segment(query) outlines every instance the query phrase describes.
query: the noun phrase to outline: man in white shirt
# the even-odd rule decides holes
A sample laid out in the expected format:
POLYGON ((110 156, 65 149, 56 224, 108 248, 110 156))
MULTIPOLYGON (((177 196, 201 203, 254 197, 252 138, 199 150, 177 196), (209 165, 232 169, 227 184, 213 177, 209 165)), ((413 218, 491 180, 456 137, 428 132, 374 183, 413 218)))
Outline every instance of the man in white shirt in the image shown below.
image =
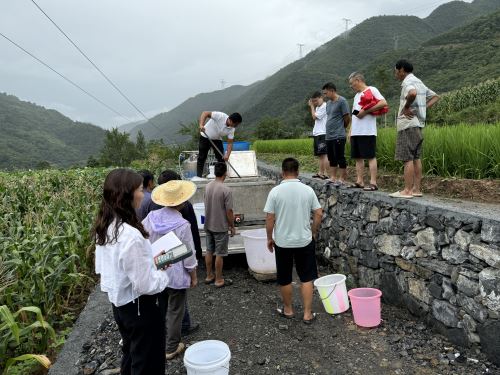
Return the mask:
POLYGON ((351 158, 356 160, 356 174, 357 176, 356 183, 351 186, 357 188, 362 188, 366 191, 373 191, 378 190, 377 179, 377 170, 376 147, 377 131, 375 114, 383 108, 387 106, 387 102, 376 87, 368 86, 363 75, 358 72, 354 72, 349 77, 349 83, 351 87, 356 93, 353 103, 353 112, 351 129, 349 135, 351 146, 351 158), (370 173, 370 185, 364 186, 364 160, 368 160, 368 164, 370 173), (373 102, 379 101, 368 108, 361 106, 366 100, 362 100, 364 96, 373 98, 373 102))
POLYGON ((413 75, 413 65, 409 62, 405 60, 399 60, 395 66, 395 77, 400 81, 402 86, 397 120, 396 124, 397 128, 397 134, 395 159, 404 162, 404 176, 405 186, 403 190, 390 194, 390 196, 398 198, 410 198, 422 196, 421 186, 422 172, 422 166, 420 158, 422 149, 423 139, 422 129, 425 127, 426 110, 436 103, 440 99, 437 94, 425 86, 423 82, 413 75))
POLYGON ((202 178, 204 166, 209 150, 213 147, 209 140, 211 140, 220 152, 214 149, 215 156, 220 163, 228 160, 232 150, 235 129, 242 121, 242 116, 238 113, 234 113, 228 116, 228 115, 222 112, 212 111, 203 111, 200 117, 199 124, 200 129, 199 150, 197 164, 197 176, 202 178), (224 153, 222 137, 227 136, 228 141, 226 154, 224 153))
POLYGON ((314 141, 314 156, 319 157, 319 172, 311 177, 315 178, 328 179, 329 163, 327 156, 326 133, 326 123, 327 121, 326 104, 323 99, 321 92, 317 91, 312 96, 308 103, 310 108, 311 115, 314 121, 313 133, 314 141))

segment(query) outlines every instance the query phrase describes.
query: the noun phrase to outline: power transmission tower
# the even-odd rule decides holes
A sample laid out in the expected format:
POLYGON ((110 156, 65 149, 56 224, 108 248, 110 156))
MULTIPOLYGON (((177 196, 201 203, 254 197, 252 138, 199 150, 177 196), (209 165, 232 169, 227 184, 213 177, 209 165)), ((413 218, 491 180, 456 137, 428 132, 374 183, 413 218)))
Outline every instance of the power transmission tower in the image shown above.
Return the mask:
POLYGON ((343 18, 342 19, 345 23, 345 30, 344 37, 347 38, 349 29, 349 23, 353 22, 352 21, 351 19, 343 18))
POLYGON ((395 35, 393 36, 394 44, 394 50, 397 50, 398 48, 399 35, 395 35))
POLYGON ((221 89, 224 89, 227 82, 223 79, 220 80, 221 89))
POLYGON ((302 58, 303 56, 303 48, 305 45, 306 44, 298 43, 297 42, 297 46, 299 47, 299 58, 302 58))

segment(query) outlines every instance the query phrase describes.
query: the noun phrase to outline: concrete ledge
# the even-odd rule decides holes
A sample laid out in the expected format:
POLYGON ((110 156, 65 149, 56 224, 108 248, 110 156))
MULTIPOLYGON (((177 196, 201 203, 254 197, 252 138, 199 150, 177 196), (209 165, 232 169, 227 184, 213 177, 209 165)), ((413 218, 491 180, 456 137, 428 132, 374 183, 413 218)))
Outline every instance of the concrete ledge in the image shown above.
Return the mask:
POLYGON ((111 305, 105 293, 101 292, 98 285, 90 295, 87 303, 77 320, 71 333, 65 343, 62 349, 58 355, 55 362, 48 372, 49 375, 79 375, 79 368, 77 363, 81 356, 84 344, 90 340, 95 330, 99 327, 111 310, 111 305))

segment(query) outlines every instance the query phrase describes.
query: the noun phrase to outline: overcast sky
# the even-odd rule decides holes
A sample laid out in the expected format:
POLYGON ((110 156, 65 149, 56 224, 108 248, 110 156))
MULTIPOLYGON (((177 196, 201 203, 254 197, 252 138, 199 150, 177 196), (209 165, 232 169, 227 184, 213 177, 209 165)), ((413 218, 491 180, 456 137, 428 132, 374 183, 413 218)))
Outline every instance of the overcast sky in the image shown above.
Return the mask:
MULTIPOLYGON (((410 14, 425 18, 435 7, 449 1, 423 0, 411 2, 400 0, 257 0, 250 1, 230 0, 199 0, 183 1, 161 0, 35 0, 40 6, 148 117, 171 109, 191 96, 220 89, 222 79, 226 86, 237 84, 245 85, 263 79, 299 57, 298 43, 304 44, 303 51, 304 55, 344 31, 345 24, 342 18, 352 19, 351 27, 369 17, 384 14, 410 14)), ((143 119, 93 68, 42 14, 30 0, 0 0, 0 33, 4 34, 131 120, 143 119)), ((22 99, 55 109, 75 120, 90 122, 107 128, 129 122, 94 101, 0 37, 0 91, 15 95, 22 99)))

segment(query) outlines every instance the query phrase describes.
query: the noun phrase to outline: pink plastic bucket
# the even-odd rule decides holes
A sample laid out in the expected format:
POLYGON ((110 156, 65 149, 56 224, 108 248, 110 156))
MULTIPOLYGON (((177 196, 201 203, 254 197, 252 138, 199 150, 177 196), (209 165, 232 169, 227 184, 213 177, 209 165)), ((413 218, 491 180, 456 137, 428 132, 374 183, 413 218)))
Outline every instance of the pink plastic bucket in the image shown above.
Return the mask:
POLYGON ((367 327, 375 327, 379 325, 381 321, 381 299, 382 293, 380 290, 373 288, 357 288, 349 291, 348 295, 350 299, 353 313, 354 321, 358 326, 367 327))

